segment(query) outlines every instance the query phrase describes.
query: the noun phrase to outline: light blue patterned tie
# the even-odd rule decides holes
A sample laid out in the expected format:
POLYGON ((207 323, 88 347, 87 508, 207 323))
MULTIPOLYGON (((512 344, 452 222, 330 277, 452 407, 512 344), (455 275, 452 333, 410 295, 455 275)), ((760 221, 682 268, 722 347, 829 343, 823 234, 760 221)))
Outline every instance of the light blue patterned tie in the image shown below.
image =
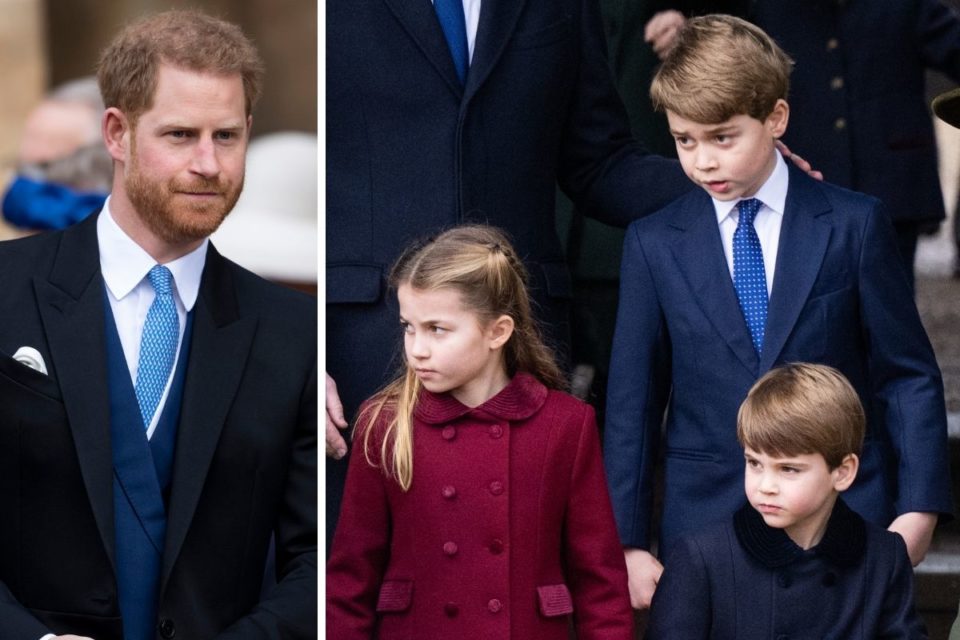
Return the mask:
POLYGON ((763 256, 759 238, 754 227, 754 221, 762 203, 756 199, 748 199, 738 203, 739 221, 733 237, 733 280, 740 307, 746 322, 757 356, 761 354, 764 337, 768 303, 768 297, 763 256))
POLYGON ((437 15, 453 59, 456 70, 462 85, 465 83, 468 66, 468 43, 466 31, 466 23, 462 0, 434 0, 434 8, 437 15))
POLYGON ((157 264, 148 272, 148 277, 156 293, 154 301, 148 311, 143 330, 135 388, 136 395, 145 429, 149 427, 164 390, 175 359, 178 344, 179 330, 179 322, 172 290, 172 273, 165 267, 157 264))

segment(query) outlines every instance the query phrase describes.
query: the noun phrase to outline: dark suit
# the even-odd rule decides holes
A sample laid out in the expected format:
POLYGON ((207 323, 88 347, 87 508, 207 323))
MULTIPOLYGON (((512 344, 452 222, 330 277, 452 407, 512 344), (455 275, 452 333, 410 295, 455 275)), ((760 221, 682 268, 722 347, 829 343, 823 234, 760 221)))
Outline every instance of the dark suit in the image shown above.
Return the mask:
POLYGON ((605 441, 606 467, 623 544, 648 548, 655 467, 663 416, 666 411, 664 505, 661 543, 668 545, 684 532, 701 530, 706 523, 727 517, 743 500, 743 456, 736 438, 736 411, 754 382, 774 366, 799 360, 831 365, 846 375, 866 406, 868 427, 857 482, 845 495, 852 506, 869 520, 887 526, 897 514, 914 511, 951 512, 945 407, 940 373, 898 260, 889 221, 875 199, 818 182, 791 166, 762 354, 758 359, 740 309, 723 250, 715 210, 707 193, 700 189, 628 228, 621 278, 621 296, 611 368, 605 441))
POLYGON ((821 542, 806 552, 793 543, 782 529, 769 528, 758 513, 748 504, 725 522, 685 538, 668 557, 652 603, 648 640, 755 640, 786 637, 799 640, 873 640, 877 638, 919 639, 928 637, 914 608, 913 575, 903 539, 898 535, 866 522, 840 500, 834 509, 821 542))
POLYGON ((631 139, 625 113, 611 81, 596 0, 483 0, 474 53, 464 88, 460 84, 430 0, 337 0, 327 5, 327 369, 337 381, 349 414, 392 374, 389 363, 399 344, 396 311, 389 308, 383 278, 408 240, 466 221, 488 222, 507 230, 531 272, 533 293, 550 336, 565 337, 570 280, 555 228, 554 199, 557 184, 584 209, 622 225, 646 211, 655 211, 688 188, 676 163, 644 155, 631 139))
MULTIPOLYGON (((271 285, 220 256, 210 246, 195 307, 167 507, 159 592, 160 638, 310 638, 316 635, 316 310, 311 299, 271 285), (258 604, 270 533, 276 533, 278 586, 258 604)), ((36 640, 49 631, 92 636, 98 640, 119 640, 121 635, 116 578, 110 396, 107 385, 105 295, 98 253, 95 215, 68 230, 0 244, 0 435, 0 637, 12 640, 36 640), (50 372, 46 377, 14 361, 9 355, 24 345, 38 349, 50 372)))

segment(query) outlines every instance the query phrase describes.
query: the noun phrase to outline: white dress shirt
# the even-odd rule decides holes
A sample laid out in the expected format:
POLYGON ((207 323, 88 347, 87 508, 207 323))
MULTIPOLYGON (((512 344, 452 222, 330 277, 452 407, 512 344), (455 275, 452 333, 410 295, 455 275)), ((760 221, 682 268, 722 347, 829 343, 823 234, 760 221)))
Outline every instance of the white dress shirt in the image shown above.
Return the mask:
MULTIPOLYGON (((789 173, 782 155, 777 150, 775 168, 769 177, 752 198, 758 199, 762 204, 754 221, 754 226, 758 235, 763 255, 766 282, 768 297, 772 291, 781 229, 789 179, 789 173)), ((721 201, 711 197, 715 208, 725 255, 730 273, 733 278, 733 236, 739 220, 739 210, 736 205, 741 201, 721 201)))
MULTIPOLYGON (((147 313, 155 297, 155 292, 146 275, 157 263, 148 253, 131 239, 116 223, 110 211, 110 199, 108 198, 97 221, 97 231, 101 270, 132 383, 136 383, 141 337, 147 313)), ((173 293, 180 327, 176 358, 162 396, 147 431, 148 440, 152 436, 164 406, 179 357, 187 315, 196 302, 209 240, 205 240, 197 249, 165 265, 171 271, 173 278, 173 293)))

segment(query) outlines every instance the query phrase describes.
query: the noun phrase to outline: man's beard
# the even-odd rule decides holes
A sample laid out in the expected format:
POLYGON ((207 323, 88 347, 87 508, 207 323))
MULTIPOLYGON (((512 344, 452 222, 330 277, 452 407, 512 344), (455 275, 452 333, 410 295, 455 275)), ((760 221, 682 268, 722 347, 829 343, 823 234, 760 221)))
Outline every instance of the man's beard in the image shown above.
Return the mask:
POLYGON ((217 178, 206 178, 199 176, 189 181, 171 180, 167 182, 151 180, 140 170, 135 154, 132 161, 133 169, 126 178, 125 189, 128 197, 141 219, 154 235, 169 244, 178 245, 205 239, 215 231, 236 204, 243 187, 243 178, 236 185, 224 182, 217 178), (184 192, 216 193, 219 197, 211 197, 209 202, 188 202, 186 196, 178 195, 184 192), (179 198, 185 202, 175 202, 179 198))

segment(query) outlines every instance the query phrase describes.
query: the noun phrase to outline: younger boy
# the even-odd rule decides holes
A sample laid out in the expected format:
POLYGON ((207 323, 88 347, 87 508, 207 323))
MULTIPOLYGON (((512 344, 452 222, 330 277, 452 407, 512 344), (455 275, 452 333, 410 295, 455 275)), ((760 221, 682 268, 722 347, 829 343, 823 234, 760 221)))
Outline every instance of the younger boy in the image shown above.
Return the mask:
POLYGON ((902 537, 864 520, 837 497, 851 486, 857 474, 865 425, 864 414, 856 392, 837 370, 821 365, 793 364, 767 372, 751 389, 738 414, 737 437, 745 452, 744 484, 748 502, 723 523, 681 540, 670 554, 653 602, 647 639, 665 638, 686 640, 789 637, 855 639, 927 637, 914 608, 911 566, 902 537))
POLYGON ((790 109, 786 101, 791 61, 760 29, 730 16, 706 16, 688 21, 650 91, 656 108, 665 110, 685 173, 701 188, 627 228, 622 266, 620 303, 610 371, 605 449, 608 478, 628 567, 634 607, 647 607, 662 568, 649 551, 655 463, 665 414, 665 479, 660 549, 665 552, 680 534, 702 530, 708 522, 729 517, 741 503, 741 453, 735 435, 737 409, 754 381, 777 364, 800 360, 828 364, 843 372, 857 391, 867 411, 867 433, 857 482, 849 489, 849 503, 867 519, 902 534, 914 565, 925 555, 939 513, 951 512, 944 398, 939 370, 917 312, 894 241, 891 225, 878 200, 816 181, 785 163, 774 145, 786 129, 790 109))

